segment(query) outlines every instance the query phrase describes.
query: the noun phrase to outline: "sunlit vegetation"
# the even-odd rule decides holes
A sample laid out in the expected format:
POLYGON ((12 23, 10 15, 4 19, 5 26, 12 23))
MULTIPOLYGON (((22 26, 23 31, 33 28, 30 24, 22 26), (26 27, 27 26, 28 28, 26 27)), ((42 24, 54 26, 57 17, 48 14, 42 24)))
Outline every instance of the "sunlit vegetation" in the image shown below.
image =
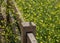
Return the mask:
MULTIPOLYGON (((60 0, 15 0, 21 13, 22 15, 23 13, 22 17, 23 16, 25 21, 34 22, 36 25, 36 38, 38 42, 39 43, 60 43, 60 0)), ((16 27, 18 33, 19 30, 17 26, 17 21, 15 20, 16 14, 13 14, 14 10, 9 7, 11 7, 9 4, 7 10, 6 15, 8 16, 7 19, 9 16, 9 15, 13 16, 11 17, 14 18, 14 22, 9 22, 8 19, 7 20, 7 25, 6 23, 5 25, 6 21, 2 20, 0 20, 0 28, 4 28, 5 31, 1 33, 5 38, 7 43, 20 43, 20 40, 17 38, 19 38, 19 34, 14 34, 12 28, 15 27, 16 27), (10 12, 11 14, 7 14, 10 12)), ((1 2, 2 7, 3 6, 6 6, 4 2, 3 1, 3 0, 1 2)))
POLYGON ((18 6, 20 10, 20 13, 21 11, 26 22, 27 21, 31 21, 35 23, 36 25, 36 32, 37 30, 36 35, 37 35, 36 38, 38 42, 39 43, 60 43, 60 1, 58 0, 17 0, 19 1, 16 0, 18 6))

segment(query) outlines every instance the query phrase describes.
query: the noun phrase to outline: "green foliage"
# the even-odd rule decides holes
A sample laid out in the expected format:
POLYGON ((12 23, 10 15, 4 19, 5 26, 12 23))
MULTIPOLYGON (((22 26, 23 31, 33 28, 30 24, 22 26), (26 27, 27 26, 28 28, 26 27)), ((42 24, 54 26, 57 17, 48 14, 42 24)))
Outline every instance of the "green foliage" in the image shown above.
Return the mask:
MULTIPOLYGON (((36 24, 36 30, 37 31, 36 34, 37 36, 36 36, 36 39, 37 39, 38 43, 60 43, 60 1, 59 0, 19 0, 18 1, 16 0, 17 4, 18 5, 19 9, 22 12, 25 21, 31 21, 34 22, 36 24)), ((17 24, 16 24, 16 22, 12 23, 11 22, 7 22, 7 24, 6 25, 4 25, 6 22, 5 20, 0 20, 0 27, 1 27, 5 29, 5 31, 0 34, 4 35, 6 39, 7 43, 21 43, 19 42, 20 40, 18 39, 19 36, 18 35, 13 33, 13 31, 12 31, 12 27, 16 27, 16 30, 18 27, 16 27, 17 24)), ((8 3, 7 16, 9 16, 8 12, 9 13, 9 11, 11 11, 12 15, 15 18, 16 17, 16 14, 13 14, 14 13, 14 11, 8 3)), ((2 1, 0 1, 1 3, 0 5, 2 5, 4 7, 6 6, 5 3, 3 2, 3 0, 2 1)), ((9 18, 7 17, 7 18, 9 18)), ((16 21, 15 19, 14 19, 16 21)), ((8 20, 7 21, 8 21, 8 20)))
POLYGON ((26 21, 32 21, 37 25, 36 28, 37 31, 36 34, 37 35, 36 38, 38 42, 39 43, 60 43, 60 1, 58 0, 17 0, 19 1, 16 0, 17 4, 19 8, 22 13, 25 20, 26 21))
MULTIPOLYGON (((0 31, 0 35, 4 36, 5 40, 6 43, 20 43, 20 39, 19 39, 20 37, 19 36, 20 36, 19 30, 16 21, 12 15, 13 15, 13 12, 14 10, 11 7, 13 6, 10 5, 10 3, 7 4, 7 3, 4 2, 4 0, 0 0, 1 4, 0 4, 0 7, 2 8, 0 9, 0 30, 1 28, 5 30, 1 32, 1 31, 0 31), (5 9, 6 8, 6 21, 5 18, 3 17, 3 14, 1 9, 3 9, 3 8, 5 9), (11 18, 13 18, 14 19, 14 21, 12 22, 11 18), (16 32, 15 34, 14 32, 16 32), (2 6, 2 7, 1 6, 2 6), (10 12, 10 13, 9 13, 10 12), (11 16, 12 16, 12 17, 11 16), (15 29, 16 29, 16 30, 15 29), (15 30, 15 31, 14 30, 15 30), (19 34, 18 34, 19 33, 19 34)), ((11 1, 9 0, 9 2, 11 1)), ((2 39, 3 42, 3 39, 2 39)), ((1 41, 1 40, 0 40, 1 41)), ((3 43, 4 43, 4 42, 3 43)))

